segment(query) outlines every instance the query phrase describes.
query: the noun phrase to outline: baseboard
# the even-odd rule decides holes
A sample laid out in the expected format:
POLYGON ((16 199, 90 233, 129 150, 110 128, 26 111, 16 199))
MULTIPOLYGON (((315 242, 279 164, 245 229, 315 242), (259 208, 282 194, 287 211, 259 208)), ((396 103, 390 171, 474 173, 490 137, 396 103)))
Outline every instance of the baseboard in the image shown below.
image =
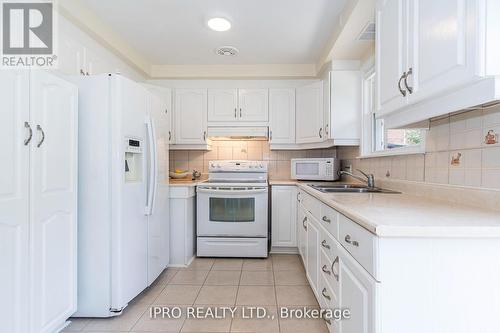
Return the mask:
POLYGON ((298 254, 298 248, 296 247, 271 247, 271 249, 270 253, 273 254, 298 254))

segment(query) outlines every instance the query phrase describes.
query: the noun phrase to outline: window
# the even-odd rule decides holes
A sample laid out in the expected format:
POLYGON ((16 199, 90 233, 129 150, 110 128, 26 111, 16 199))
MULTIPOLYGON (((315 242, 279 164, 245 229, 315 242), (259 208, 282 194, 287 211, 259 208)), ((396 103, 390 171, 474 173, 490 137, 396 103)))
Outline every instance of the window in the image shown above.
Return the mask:
POLYGON ((375 156, 418 153, 423 153, 425 136, 425 130, 418 128, 394 129, 387 129, 385 128, 383 119, 377 119, 375 113, 376 108, 375 97, 375 86, 376 82, 375 77, 376 73, 372 70, 366 74, 363 84, 363 108, 362 121, 363 123, 361 155, 366 157, 371 155, 375 156))

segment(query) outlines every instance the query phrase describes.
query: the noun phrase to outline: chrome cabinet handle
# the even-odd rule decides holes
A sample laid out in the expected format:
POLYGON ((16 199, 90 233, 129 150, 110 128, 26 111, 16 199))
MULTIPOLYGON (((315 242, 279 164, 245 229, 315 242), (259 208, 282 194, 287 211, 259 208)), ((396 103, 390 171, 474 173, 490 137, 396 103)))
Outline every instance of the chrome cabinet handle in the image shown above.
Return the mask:
POLYGON ((327 216, 323 216, 322 219, 323 221, 327 223, 331 223, 331 221, 328 217, 327 219, 327 216))
POLYGON ((339 257, 337 256, 333 262, 331 266, 331 271, 333 275, 337 282, 339 281, 339 275, 335 273, 335 272, 334 268, 335 264, 339 262, 339 257))
POLYGON ((40 141, 37 146, 39 149, 43 143, 45 139, 45 134, 41 126, 39 125, 37 125, 37 130, 40 131, 42 136, 40 141))
POLYGON ((300 192, 298 192, 297 195, 297 201, 300 202, 301 202, 300 197, 300 192))
POLYGON ((169 133, 169 139, 167 140, 171 141, 171 135, 172 137, 171 132, 172 131, 167 132, 169 133))
POLYGON ((269 138, 272 142, 272 130, 270 130, 269 133, 269 138))
POLYGON ((412 68, 409 68, 409 69, 404 78, 404 84, 406 88, 406 89, 411 95, 413 92, 413 87, 411 87, 408 85, 408 81, 407 80, 409 76, 413 74, 412 72, 412 68))
POLYGON ((33 134, 32 128, 31 127, 28 122, 25 122, 24 125, 25 128, 29 130, 29 132, 28 139, 27 137, 24 141, 24 144, 25 146, 28 145, 32 138, 33 134))
POLYGON ((168 109, 166 107, 165 111, 165 114, 168 114, 168 109))
POLYGON ((322 292, 322 296, 328 300, 331 300, 331 297, 327 294, 325 293, 327 292, 326 288, 323 288, 322 292))
POLYGON ((240 115, 239 115, 241 119, 242 115, 242 108, 240 108, 239 111, 240 111, 240 115))
POLYGON ((327 318, 324 318, 324 320, 327 324, 331 326, 331 320, 327 318))
POLYGON ((325 134, 329 135, 327 134, 329 134, 328 129, 329 131, 329 125, 328 123, 325 127, 325 134))
POLYGON ((346 235, 345 238, 345 242, 346 242, 352 245, 357 247, 359 246, 359 242, 354 240, 351 240, 351 236, 350 235, 346 235))
POLYGON ((302 224, 304 229, 307 230, 307 224, 306 226, 307 217, 308 216, 304 217, 302 224))
POLYGON ((406 95, 406 91, 401 88, 401 82, 406 76, 406 72, 404 72, 402 76, 400 78, 398 82, 398 88, 403 97, 407 96, 406 95))
POLYGON ((204 141, 206 141, 207 133, 208 132, 204 131, 203 136, 204 141))
POLYGON ((85 75, 85 71, 84 73, 83 69, 80 69, 80 73, 81 75, 85 75))
POLYGON ((234 111, 234 117, 237 118, 237 108, 235 108, 234 111))
POLYGON ((319 131, 319 137, 322 138, 322 130, 324 129, 320 128, 319 131))
POLYGON ((322 267, 322 271, 327 274, 331 275, 331 271, 328 270, 326 265, 323 265, 322 267))
POLYGON ((329 249, 331 248, 330 245, 327 244, 326 240, 323 240, 321 243, 321 244, 324 248, 329 249))

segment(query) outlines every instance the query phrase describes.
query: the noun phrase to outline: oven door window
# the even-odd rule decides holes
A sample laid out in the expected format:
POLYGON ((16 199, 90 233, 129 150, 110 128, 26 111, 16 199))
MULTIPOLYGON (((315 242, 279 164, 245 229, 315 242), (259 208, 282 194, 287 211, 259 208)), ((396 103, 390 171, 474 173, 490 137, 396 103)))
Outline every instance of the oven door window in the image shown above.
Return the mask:
POLYGON ((209 211, 210 221, 217 222, 255 222, 255 198, 221 198, 213 197, 209 199, 209 211))

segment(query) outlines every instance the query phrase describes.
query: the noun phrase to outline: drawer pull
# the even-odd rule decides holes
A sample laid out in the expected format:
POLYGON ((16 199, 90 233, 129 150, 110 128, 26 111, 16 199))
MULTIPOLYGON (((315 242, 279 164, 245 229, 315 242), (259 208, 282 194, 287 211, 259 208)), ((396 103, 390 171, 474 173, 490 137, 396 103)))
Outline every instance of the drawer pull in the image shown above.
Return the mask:
POLYGON ((304 229, 307 230, 307 224, 306 226, 307 217, 308 216, 304 217, 302 224, 304 229))
POLYGON ((326 318, 324 318, 324 320, 327 324, 331 326, 331 320, 326 318))
POLYGON ((322 219, 323 221, 327 223, 331 223, 331 221, 328 217, 327 219, 327 216, 323 216, 322 219))
POLYGON ((350 235, 346 235, 345 238, 345 242, 347 242, 347 243, 357 247, 359 246, 359 242, 354 240, 351 240, 351 236, 350 235))
POLYGON ((326 265, 323 265, 322 267, 322 271, 327 274, 331 275, 331 271, 328 270, 326 265))
POLYGON ((339 257, 337 256, 333 262, 331 267, 331 271, 337 282, 339 281, 339 275, 335 273, 335 272, 334 268, 335 264, 339 262, 339 257))
POLYGON ((331 300, 331 297, 327 294, 326 293, 327 289, 325 288, 323 288, 322 292, 322 296, 328 300, 331 300))
POLYGON ((321 244, 324 248, 329 249, 331 248, 330 245, 329 246, 326 242, 326 240, 323 240, 321 243, 321 244))

